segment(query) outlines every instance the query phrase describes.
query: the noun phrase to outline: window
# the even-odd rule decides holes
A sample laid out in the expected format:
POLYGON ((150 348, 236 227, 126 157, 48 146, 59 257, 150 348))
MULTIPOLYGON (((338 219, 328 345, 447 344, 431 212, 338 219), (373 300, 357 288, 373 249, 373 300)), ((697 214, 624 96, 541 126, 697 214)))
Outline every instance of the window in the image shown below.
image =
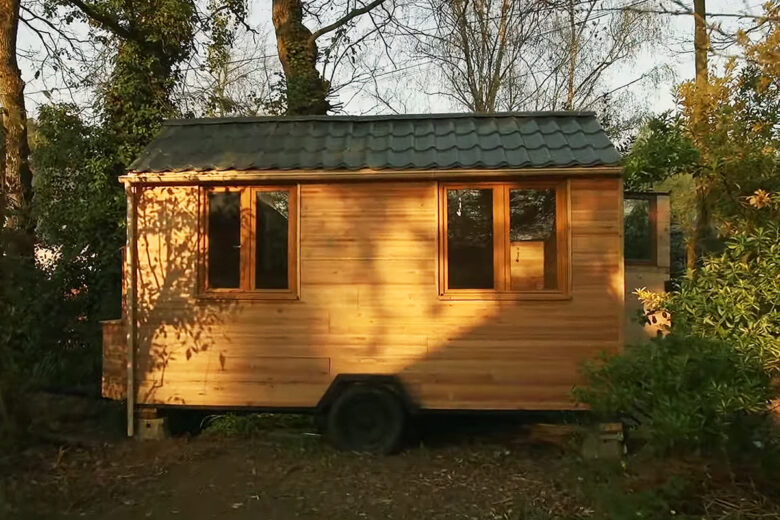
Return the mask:
POLYGON ((644 264, 655 264, 656 248, 656 198, 653 194, 627 193, 624 197, 624 258, 627 263, 644 264))
POLYGON ((296 282, 296 190, 292 187, 229 187, 229 188, 204 188, 205 198, 202 268, 202 279, 202 296, 262 298, 295 298, 297 293, 296 282))
POLYGON ((455 299, 492 297, 503 298, 548 297, 565 296, 567 292, 568 269, 567 210, 566 182, 524 182, 520 183, 484 183, 469 185, 442 185, 440 198, 441 204, 441 295, 455 299))

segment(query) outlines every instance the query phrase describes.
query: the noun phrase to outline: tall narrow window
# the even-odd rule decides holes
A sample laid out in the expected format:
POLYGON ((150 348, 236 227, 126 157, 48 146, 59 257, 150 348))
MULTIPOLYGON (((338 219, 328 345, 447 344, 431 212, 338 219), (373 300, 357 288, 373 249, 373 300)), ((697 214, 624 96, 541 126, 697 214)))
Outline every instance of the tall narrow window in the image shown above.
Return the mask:
POLYGON ((556 214, 556 190, 552 188, 544 189, 509 189, 510 228, 509 232, 510 260, 510 288, 517 291, 558 289, 556 214))
POLYGON ((531 292, 535 298, 566 297, 568 274, 568 248, 566 183, 561 181, 530 181, 514 183, 478 183, 466 186, 456 185, 442 187, 442 236, 441 295, 455 298, 481 298, 493 295, 503 298, 523 298, 531 292))
POLYGON ((289 191, 257 191, 256 196, 256 220, 255 277, 255 289, 287 289, 289 285, 288 275, 289 201, 289 191))
POLYGON ((624 257, 627 262, 644 263, 651 263, 654 259, 654 235, 653 200, 646 196, 637 195, 633 196, 626 195, 624 199, 624 257))
POLYGON ((447 189, 447 217, 448 285, 452 288, 489 289, 494 287, 493 256, 493 193, 491 189, 447 189))
POLYGON ((240 288, 241 237, 240 192, 213 192, 208 194, 208 287, 213 288, 240 288))
POLYGON ((201 293, 203 297, 230 297, 255 299, 270 298, 297 299, 296 189, 290 186, 259 187, 204 188, 205 196, 204 224, 206 231, 202 244, 201 267, 202 278, 201 293))

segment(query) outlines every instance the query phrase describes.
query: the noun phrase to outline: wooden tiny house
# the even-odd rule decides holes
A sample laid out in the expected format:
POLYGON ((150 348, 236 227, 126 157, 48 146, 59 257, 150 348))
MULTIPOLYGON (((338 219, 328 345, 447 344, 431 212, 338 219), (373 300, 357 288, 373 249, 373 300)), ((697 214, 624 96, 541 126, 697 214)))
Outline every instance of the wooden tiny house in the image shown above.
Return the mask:
POLYGON ((624 331, 623 192, 619 156, 592 113, 513 113, 359 117, 301 117, 170 121, 123 178, 128 196, 127 313, 129 406, 165 407, 332 409, 337 427, 343 403, 361 388, 381 388, 403 405, 426 410, 549 410, 573 408, 570 392, 582 360, 622 348, 624 331))

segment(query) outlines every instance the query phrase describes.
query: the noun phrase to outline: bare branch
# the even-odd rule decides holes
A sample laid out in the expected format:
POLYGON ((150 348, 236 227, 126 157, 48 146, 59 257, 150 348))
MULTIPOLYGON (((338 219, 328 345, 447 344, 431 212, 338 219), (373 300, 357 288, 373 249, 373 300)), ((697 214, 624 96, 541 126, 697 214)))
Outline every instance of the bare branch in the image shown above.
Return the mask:
POLYGON ((355 18, 369 12, 373 9, 386 1, 387 0, 375 0, 361 7, 353 10, 343 17, 330 24, 315 31, 310 37, 310 41, 314 41, 321 36, 339 28, 343 26, 355 18))

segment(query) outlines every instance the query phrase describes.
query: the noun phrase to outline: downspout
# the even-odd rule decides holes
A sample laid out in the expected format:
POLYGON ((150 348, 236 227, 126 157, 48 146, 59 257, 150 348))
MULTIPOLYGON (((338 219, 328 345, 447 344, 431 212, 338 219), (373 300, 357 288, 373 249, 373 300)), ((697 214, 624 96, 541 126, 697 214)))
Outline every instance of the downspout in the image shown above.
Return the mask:
POLYGON ((127 285, 126 300, 127 352, 127 433, 128 437, 134 437, 134 413, 135 403, 134 364, 135 344, 137 325, 136 321, 137 271, 136 236, 137 223, 136 214, 136 202, 135 189, 130 183, 126 183, 125 188, 127 199, 127 244, 126 251, 127 271, 126 275, 127 285))

